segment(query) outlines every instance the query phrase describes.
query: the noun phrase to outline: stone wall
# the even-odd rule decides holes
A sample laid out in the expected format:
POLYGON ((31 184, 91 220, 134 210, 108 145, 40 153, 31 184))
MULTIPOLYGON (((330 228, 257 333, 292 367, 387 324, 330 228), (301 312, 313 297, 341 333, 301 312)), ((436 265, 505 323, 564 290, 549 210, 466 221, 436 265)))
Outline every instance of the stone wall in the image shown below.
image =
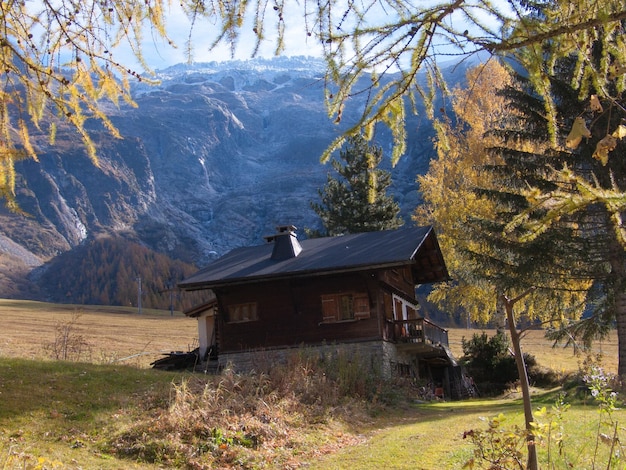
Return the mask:
POLYGON ((295 356, 315 355, 324 361, 330 361, 347 360, 351 362, 358 362, 362 368, 385 378, 390 378, 394 370, 394 365, 406 359, 399 356, 394 345, 388 342, 378 340, 370 341, 335 344, 326 344, 315 346, 302 346, 298 347, 249 351, 234 353, 220 353, 219 358, 220 369, 228 367, 238 372, 261 371, 269 370, 275 364, 284 364, 295 356))

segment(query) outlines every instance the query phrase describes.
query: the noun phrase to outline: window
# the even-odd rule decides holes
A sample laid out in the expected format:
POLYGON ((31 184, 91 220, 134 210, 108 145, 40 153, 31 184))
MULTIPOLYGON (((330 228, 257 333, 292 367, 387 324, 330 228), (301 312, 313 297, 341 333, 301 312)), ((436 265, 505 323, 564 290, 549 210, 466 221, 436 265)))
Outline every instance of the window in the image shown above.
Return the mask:
POLYGON ((352 295, 342 295, 338 297, 340 301, 339 316, 339 320, 349 320, 354 319, 354 306, 353 299, 352 295))
POLYGON ((244 303, 242 304, 235 304, 228 306, 228 320, 230 323, 254 321, 258 319, 257 312, 257 303, 244 303))
POLYGON ((322 295, 322 305, 323 323, 329 323, 362 319, 370 317, 370 313, 369 298, 367 294, 363 293, 344 293, 340 294, 322 295))

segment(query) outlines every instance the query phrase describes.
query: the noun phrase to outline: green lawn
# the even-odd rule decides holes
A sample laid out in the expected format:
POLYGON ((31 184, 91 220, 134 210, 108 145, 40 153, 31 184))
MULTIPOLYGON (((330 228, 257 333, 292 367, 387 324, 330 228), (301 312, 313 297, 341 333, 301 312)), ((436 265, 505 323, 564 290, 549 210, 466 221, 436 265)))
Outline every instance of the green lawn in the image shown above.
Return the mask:
MULTIPOLYGON (((515 425, 523 426, 522 403, 518 400, 489 399, 458 402, 414 405, 411 409, 401 410, 388 419, 375 423, 378 427, 367 431, 368 439, 356 446, 345 448, 336 453, 325 456, 310 466, 311 470, 333 469, 338 470, 372 469, 409 470, 460 469, 473 456, 474 448, 469 439, 464 439, 464 433, 473 429, 485 429, 489 426, 487 420, 503 413, 506 418, 505 427, 512 429, 515 425)), ((550 458, 550 468, 559 469, 575 468, 579 470, 597 468, 607 469, 610 446, 601 439, 596 452, 596 443, 601 416, 597 405, 578 400, 563 415, 564 428, 563 449, 564 456, 559 456, 554 444, 549 450, 546 438, 541 442, 538 449, 541 468, 548 468, 547 462, 550 458)), ((545 406, 550 409, 555 402, 556 391, 535 396, 535 411, 545 406)), ((626 412, 618 410, 613 417, 620 422, 618 429, 623 431, 626 420, 626 412)), ((611 434, 613 428, 603 424, 599 429, 605 434, 611 434)), ((615 469, 626 469, 626 460, 621 460, 619 464, 609 467, 615 469)), ((536 420, 547 424, 549 420, 537 413, 536 420)), ((473 468, 489 468, 478 466, 473 468)))
MULTIPOLYGON (((159 465, 119 459, 108 453, 106 443, 121 430, 129 427, 156 412, 166 412, 170 404, 172 383, 181 381, 187 374, 166 372, 124 366, 87 364, 0 358, 0 463, 5 469, 30 468, 103 468, 165 468, 159 465)), ((480 418, 491 418, 503 412, 510 425, 522 423, 520 399, 475 399, 470 401, 407 404, 381 411, 375 416, 352 424, 328 423, 342 418, 342 414, 330 418, 316 434, 310 430, 316 427, 307 425, 292 429, 294 442, 306 442, 308 447, 306 455, 299 449, 259 449, 258 452, 291 452, 290 464, 315 469, 461 469, 474 453, 471 442, 463 437, 464 432, 477 428, 486 429, 487 423, 480 418)), ((567 467, 562 459, 552 458, 553 468, 592 469, 600 414, 597 406, 586 400, 577 399, 564 416, 565 430, 564 449, 573 467, 567 467)), ((534 397, 535 408, 551 407, 556 397, 556 391, 539 394, 534 397)), ((601 442, 595 468, 607 468, 608 445, 601 442)), ((539 448, 541 460, 546 463, 547 447, 542 444, 539 448)), ((613 417, 626 423, 626 415, 620 409, 613 417)), ((607 435, 612 431, 604 425, 600 430, 607 435)), ((235 466, 231 468, 262 468, 257 466, 235 466)))
POLYGON ((145 468, 130 462, 121 463, 99 451, 101 442, 107 438, 115 427, 125 425, 129 415, 122 410, 134 410, 139 413, 147 402, 162 399, 168 396, 173 374, 131 367, 0 358, 0 468, 15 468, 145 468))

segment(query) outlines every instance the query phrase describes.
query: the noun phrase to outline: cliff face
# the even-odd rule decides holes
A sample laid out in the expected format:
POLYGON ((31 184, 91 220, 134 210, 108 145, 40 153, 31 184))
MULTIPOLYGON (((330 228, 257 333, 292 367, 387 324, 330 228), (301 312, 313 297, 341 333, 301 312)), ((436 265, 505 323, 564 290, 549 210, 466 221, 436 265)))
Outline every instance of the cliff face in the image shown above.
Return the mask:
MULTIPOLYGON (((321 63, 294 58, 218 65, 177 66, 160 73, 160 86, 139 85, 134 92, 138 108, 107 109, 124 138, 116 139, 96 125, 90 130, 98 146, 99 166, 94 165, 87 157, 79 139, 70 130, 62 128, 53 147, 42 138, 39 144, 40 162, 26 161, 18 163, 17 200, 29 217, 9 213, 0 208, 0 265, 20 265, 23 273, 99 234, 112 233, 126 237, 169 256, 201 266, 235 247, 262 243, 262 236, 273 233, 275 225, 293 224, 298 227, 320 228, 308 202, 317 199, 317 190, 324 185, 330 165, 320 165, 319 156, 341 130, 329 120, 324 106, 321 63)), ((432 154, 432 129, 422 115, 408 119, 409 146, 407 154, 393 170, 393 191, 407 221, 418 202, 415 175, 425 172, 432 154)), ((390 139, 382 135, 376 141, 389 155, 390 139)), ((342 118, 346 124, 354 120, 355 115, 342 118)))

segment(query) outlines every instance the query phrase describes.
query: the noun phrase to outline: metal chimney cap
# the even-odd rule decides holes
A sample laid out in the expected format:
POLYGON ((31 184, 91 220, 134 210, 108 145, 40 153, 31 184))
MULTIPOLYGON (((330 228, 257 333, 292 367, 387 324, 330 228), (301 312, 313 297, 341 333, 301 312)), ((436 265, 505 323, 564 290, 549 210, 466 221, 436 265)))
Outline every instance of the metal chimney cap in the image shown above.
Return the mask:
POLYGON ((296 227, 292 225, 277 226, 277 233, 273 235, 264 237, 267 242, 273 242, 274 244, 271 259, 276 260, 284 260, 297 257, 303 249, 297 239, 296 232, 295 234, 296 227))

